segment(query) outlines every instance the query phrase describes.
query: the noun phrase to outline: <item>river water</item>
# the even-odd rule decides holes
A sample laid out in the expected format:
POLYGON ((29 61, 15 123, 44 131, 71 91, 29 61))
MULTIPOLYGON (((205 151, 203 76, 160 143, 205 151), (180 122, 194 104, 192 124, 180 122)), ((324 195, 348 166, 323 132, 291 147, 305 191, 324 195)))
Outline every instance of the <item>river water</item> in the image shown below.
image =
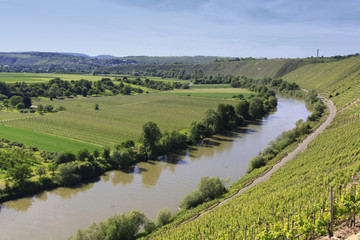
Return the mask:
POLYGON ((177 211, 178 206, 183 197, 195 189, 200 180, 201 176, 219 176, 223 179, 228 179, 229 185, 245 174, 250 159, 266 147, 269 142, 285 131, 293 128, 299 119, 306 119, 310 113, 307 109, 304 102, 296 99, 278 96, 279 100, 277 111, 264 118, 261 122, 254 123, 223 135, 218 135, 206 140, 202 146, 193 147, 176 156, 172 156, 167 158, 136 165, 132 172, 111 171, 106 173, 99 181, 72 188, 60 188, 50 191, 43 192, 35 196, 6 202, 0 206, 0 239, 16 240, 25 239, 29 240, 50 239, 66 239, 70 236, 76 234, 77 229, 86 228, 93 222, 104 221, 112 215, 127 212, 133 209, 138 209, 154 220, 158 211, 164 208, 169 208, 173 213, 177 211))

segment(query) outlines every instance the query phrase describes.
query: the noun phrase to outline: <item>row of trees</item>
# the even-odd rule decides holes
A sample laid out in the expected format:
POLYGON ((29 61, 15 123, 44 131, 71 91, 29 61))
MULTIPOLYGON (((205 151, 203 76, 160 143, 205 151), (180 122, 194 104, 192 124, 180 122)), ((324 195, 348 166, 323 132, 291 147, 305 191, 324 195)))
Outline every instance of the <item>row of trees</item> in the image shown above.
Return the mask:
POLYGON ((117 81, 121 81, 122 82, 145 87, 157 90, 159 90, 163 91, 175 89, 184 88, 184 84, 179 83, 181 82, 172 81, 174 82, 157 81, 151 80, 147 78, 146 77, 143 81, 142 79, 138 77, 134 79, 123 77, 123 79, 119 78, 116 78, 117 81))
POLYGON ((249 165, 247 171, 248 173, 267 164, 271 160, 277 156, 277 154, 284 150, 288 146, 302 139, 302 137, 310 133, 313 125, 323 115, 326 108, 325 104, 319 99, 316 91, 312 90, 307 92, 305 98, 310 105, 313 109, 312 115, 308 116, 306 123, 302 120, 300 120, 296 123, 296 127, 294 129, 284 132, 273 141, 270 142, 269 147, 265 148, 259 155, 254 157, 250 160, 249 165))
POLYGON ((144 91, 140 88, 134 88, 127 84, 122 83, 116 84, 109 78, 104 78, 98 81, 90 81, 82 79, 80 80, 64 81, 59 78, 55 78, 45 83, 38 83, 28 84, 24 83, 7 84, 3 82, 0 82, 0 100, 10 99, 14 96, 16 96, 23 99, 25 106, 31 105, 31 100, 28 100, 32 97, 45 97, 56 98, 62 96, 70 97, 73 96, 81 95, 85 97, 89 95, 99 94, 102 95, 118 95, 116 94, 130 95, 132 92, 141 93, 144 91))

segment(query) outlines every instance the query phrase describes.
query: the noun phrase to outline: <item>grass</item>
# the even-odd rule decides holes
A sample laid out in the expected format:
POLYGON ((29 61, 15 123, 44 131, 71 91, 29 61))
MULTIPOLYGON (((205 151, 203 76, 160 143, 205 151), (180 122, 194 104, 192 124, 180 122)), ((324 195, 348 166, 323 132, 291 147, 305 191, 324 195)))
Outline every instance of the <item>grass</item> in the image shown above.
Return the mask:
POLYGON ((42 150, 45 150, 59 152, 68 151, 75 152, 81 149, 87 149, 92 150, 99 149, 101 147, 77 141, 60 137, 42 133, 30 130, 22 129, 1 125, 0 126, 0 137, 10 140, 20 142, 28 146, 35 146, 42 150))
POLYGON ((235 88, 214 88, 211 86, 212 88, 198 88, 182 90, 178 90, 162 92, 161 95, 184 96, 199 97, 208 98, 233 98, 233 96, 241 94, 245 97, 247 97, 254 93, 249 91, 245 89, 235 88))
POLYGON ((205 89, 214 88, 230 88, 230 84, 194 84, 190 86, 190 89, 198 89, 207 88, 205 89))
MULTIPOLYGON (((3 122, 4 125, 24 129, 60 136, 103 146, 112 146, 126 139, 137 140, 141 133, 143 124, 148 121, 153 121, 158 124, 161 130, 180 130, 188 128, 192 121, 197 120, 201 120, 208 109, 215 109, 219 103, 226 103, 235 104, 235 101, 215 98, 199 98, 154 93, 150 94, 145 94, 129 96, 89 97, 85 98, 83 97, 64 99, 56 99, 53 101, 41 99, 37 102, 33 100, 33 104, 52 105, 56 108, 60 105, 66 107, 67 111, 51 114, 42 115, 34 118, 26 118, 13 121, 3 122), (100 110, 98 111, 94 110, 95 103, 99 104, 100 110)), ((24 118, 28 114, 22 114, 24 118)))
MULTIPOLYGON (((0 75, 0 82, 13 83, 20 82, 33 83, 37 83, 46 82, 52 79, 57 78, 68 81, 84 79, 92 81, 102 80, 100 79, 104 78, 109 78, 122 77, 126 76, 128 78, 133 79, 137 78, 136 76, 122 75, 98 75, 94 76, 92 75, 70 74, 66 74, 44 73, 6 73, 2 72, 0 75)), ((171 79, 163 79, 159 77, 147 77, 148 78, 155 81, 160 81, 171 82, 175 81, 180 82, 188 82, 187 80, 171 79)), ((140 77, 141 79, 145 79, 146 77, 140 77)))
POLYGON ((12 83, 20 82, 33 83, 37 83, 46 82, 54 78, 59 78, 63 80, 67 80, 67 81, 84 79, 93 81, 100 80, 105 76, 82 75, 78 74, 62 74, 48 73, 50 74, 44 73, 0 73, 0 80, 1 82, 12 83))

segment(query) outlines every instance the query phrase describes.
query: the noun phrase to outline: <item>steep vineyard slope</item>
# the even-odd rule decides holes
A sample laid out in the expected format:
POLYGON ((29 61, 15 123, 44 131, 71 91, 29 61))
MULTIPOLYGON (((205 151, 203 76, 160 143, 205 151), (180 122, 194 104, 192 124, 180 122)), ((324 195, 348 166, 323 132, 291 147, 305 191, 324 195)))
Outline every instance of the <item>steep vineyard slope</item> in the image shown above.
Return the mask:
POLYGON ((307 210, 311 212, 316 203, 322 203, 328 195, 329 186, 337 187, 341 185, 346 186, 360 169, 360 142, 358 141, 360 133, 360 104, 358 100, 360 91, 360 71, 356 69, 359 65, 358 58, 351 58, 332 63, 314 64, 302 67, 287 75, 283 78, 294 80, 304 88, 317 89, 322 93, 329 95, 339 91, 338 96, 331 98, 338 107, 338 112, 335 118, 328 128, 313 141, 309 145, 306 150, 301 153, 272 175, 270 179, 250 189, 246 192, 222 205, 205 215, 197 219, 168 230, 162 229, 152 238, 160 239, 244 239, 246 225, 249 235, 251 231, 259 238, 266 226, 266 222, 279 226, 279 231, 288 225, 288 216, 297 212, 307 210), (307 81, 314 76, 310 73, 317 73, 316 81, 307 81), (308 77, 300 76, 301 72, 308 75, 308 77), (331 75, 328 71, 334 71, 331 75), (298 70, 299 75, 295 75, 298 70))

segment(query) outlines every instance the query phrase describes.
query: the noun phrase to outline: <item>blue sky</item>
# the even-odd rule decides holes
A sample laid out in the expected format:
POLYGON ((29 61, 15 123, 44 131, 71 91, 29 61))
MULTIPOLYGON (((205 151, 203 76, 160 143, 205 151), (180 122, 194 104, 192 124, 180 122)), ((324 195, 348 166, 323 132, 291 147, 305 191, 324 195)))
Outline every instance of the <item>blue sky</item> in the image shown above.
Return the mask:
POLYGON ((0 52, 25 51, 75 52, 91 55, 108 54, 116 56, 133 56, 137 55, 158 56, 192 56, 197 55, 243 57, 291 58, 315 56, 318 47, 322 56, 344 55, 360 52, 360 0, 304 0, 300 1, 286 0, 93 0, 0 0, 1 18, 0 52))

